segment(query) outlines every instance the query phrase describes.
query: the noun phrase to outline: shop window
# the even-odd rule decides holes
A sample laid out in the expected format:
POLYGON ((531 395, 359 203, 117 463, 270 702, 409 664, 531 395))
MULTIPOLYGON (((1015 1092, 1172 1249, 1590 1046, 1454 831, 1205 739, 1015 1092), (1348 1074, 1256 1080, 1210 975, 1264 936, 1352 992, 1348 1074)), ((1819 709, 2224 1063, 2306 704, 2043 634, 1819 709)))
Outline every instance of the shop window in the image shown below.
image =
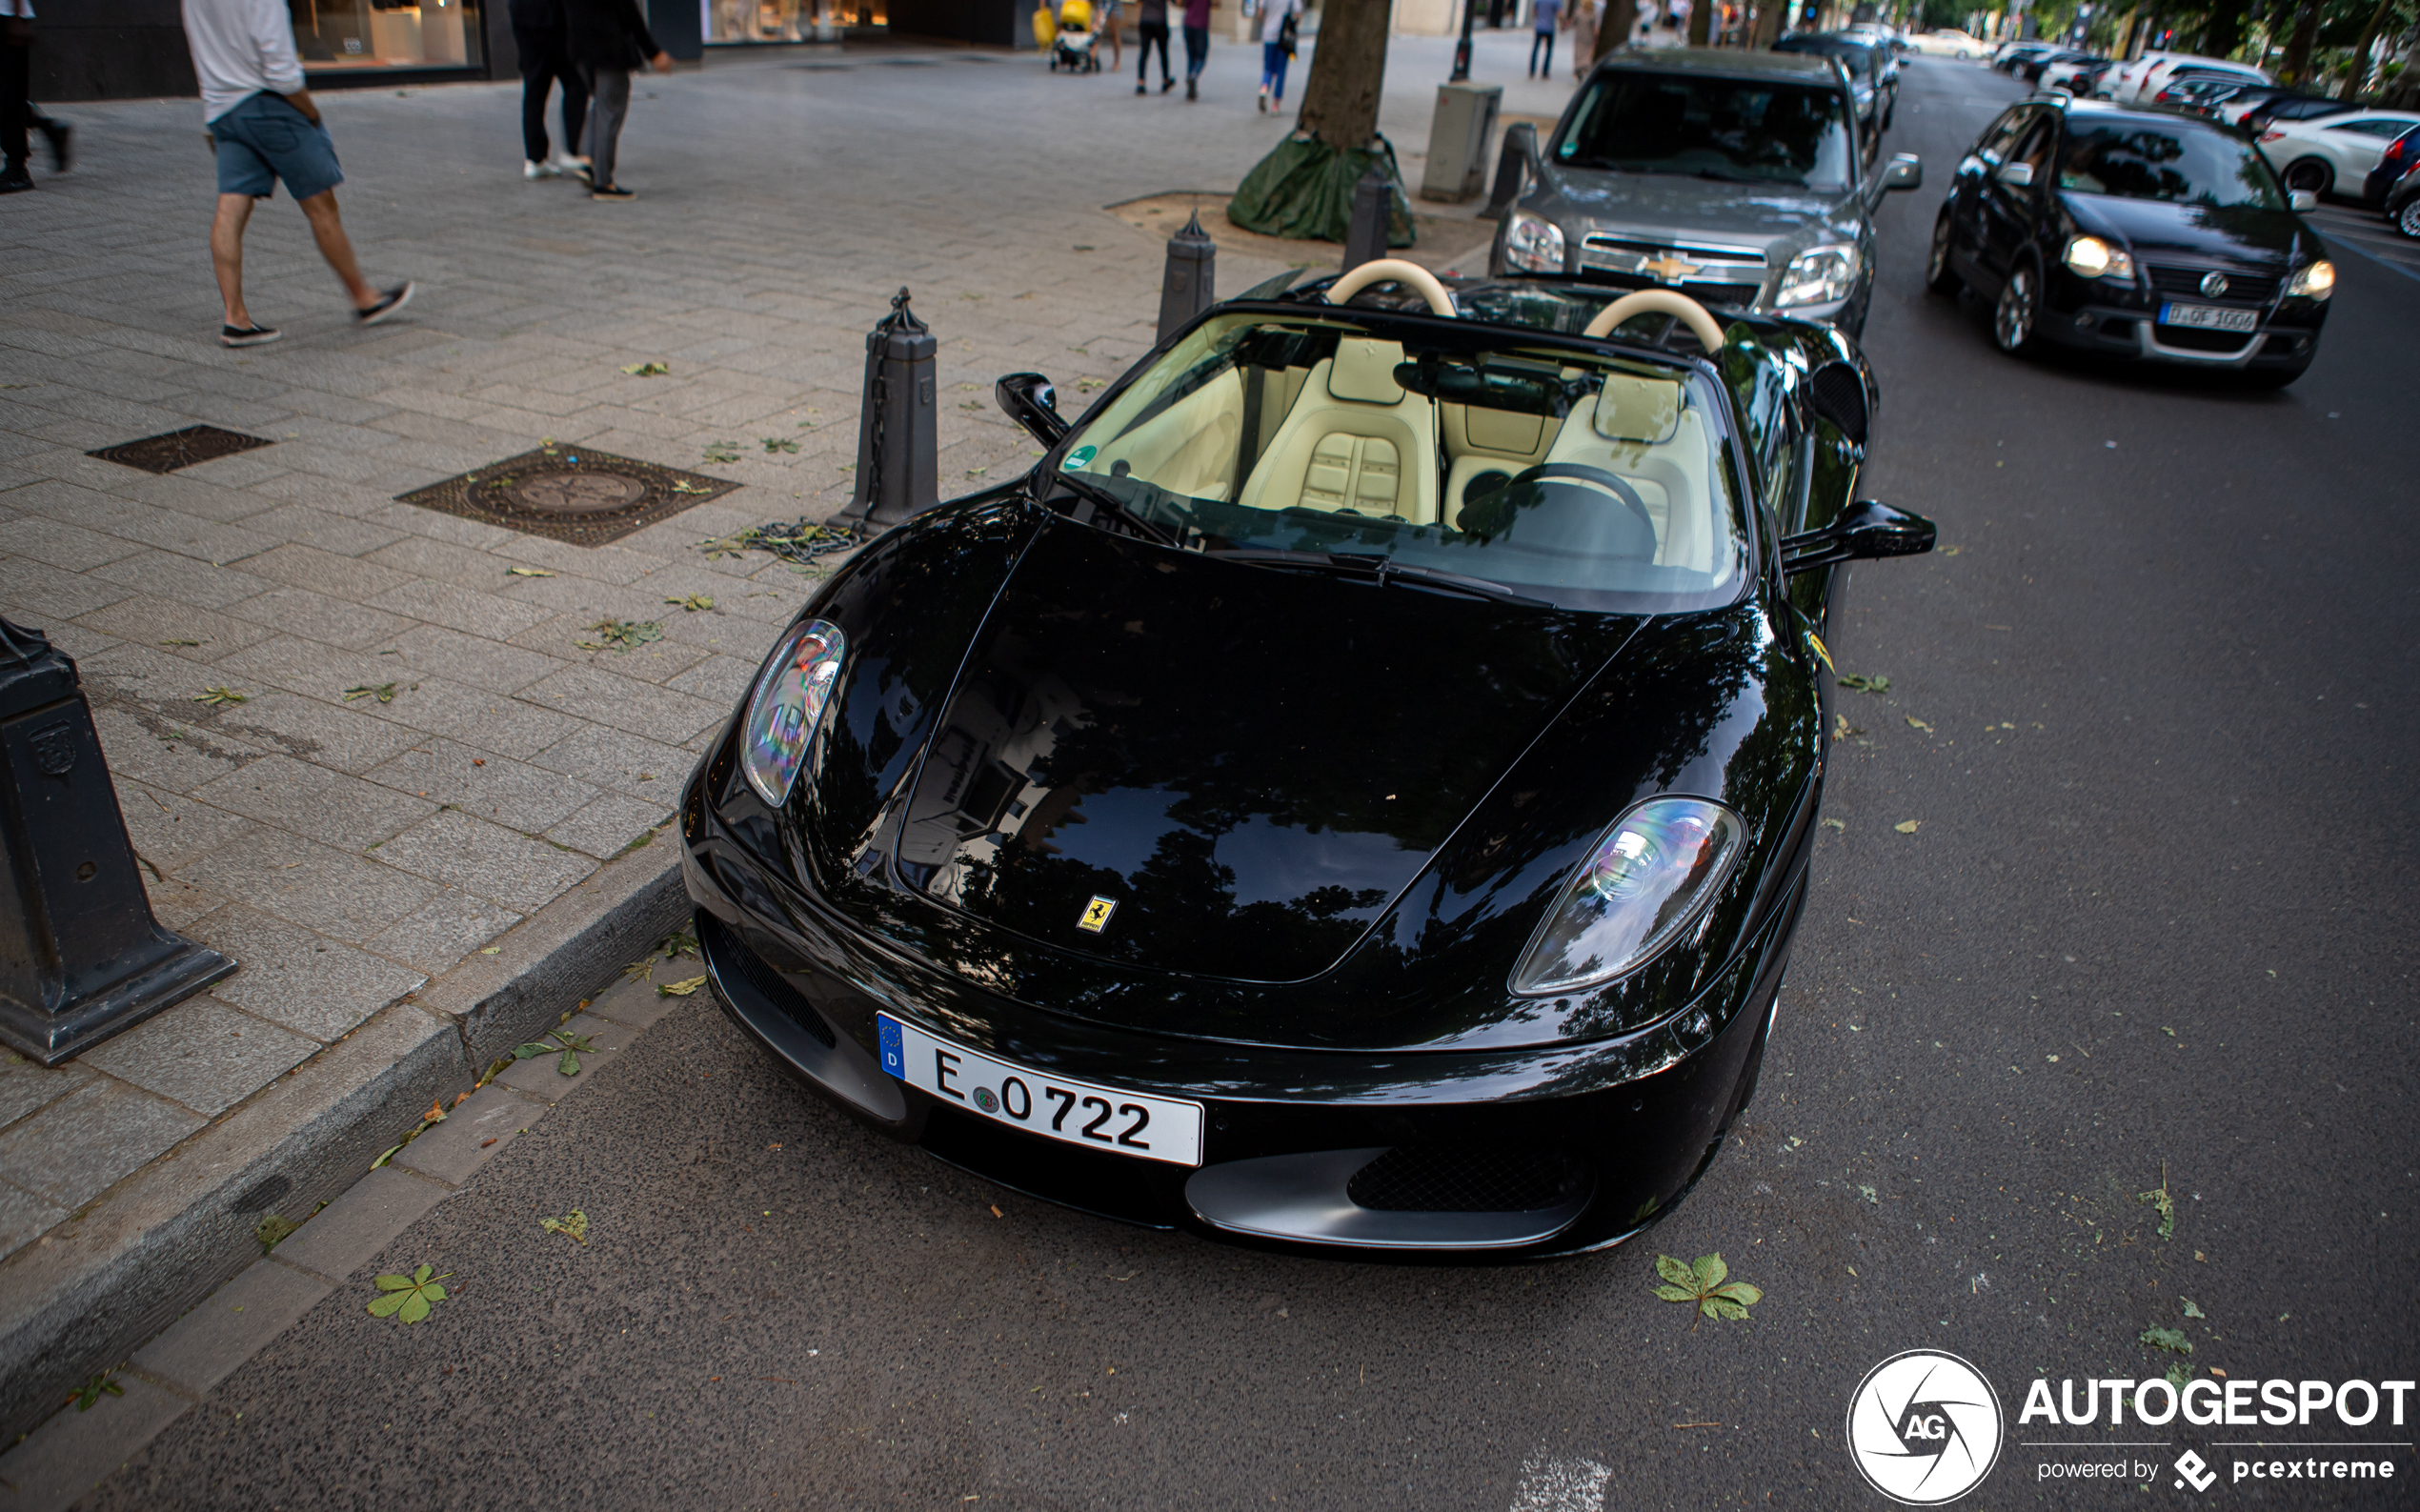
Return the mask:
POLYGON ((887 27, 887 0, 701 0, 707 25, 706 41, 717 43, 794 43, 834 39, 845 28, 887 27))
POLYGON ((297 50, 307 70, 317 71, 352 68, 480 67, 484 62, 479 0, 289 0, 297 50))

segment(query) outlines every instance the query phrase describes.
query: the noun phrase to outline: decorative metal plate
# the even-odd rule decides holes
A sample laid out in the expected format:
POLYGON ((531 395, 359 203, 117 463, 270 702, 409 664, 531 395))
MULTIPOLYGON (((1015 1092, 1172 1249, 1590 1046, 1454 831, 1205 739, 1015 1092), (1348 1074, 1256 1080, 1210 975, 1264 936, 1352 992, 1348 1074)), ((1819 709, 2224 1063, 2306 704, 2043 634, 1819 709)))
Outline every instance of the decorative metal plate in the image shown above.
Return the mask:
POLYGON ((398 501, 573 544, 596 545, 611 542, 741 486, 736 483, 606 454, 573 444, 554 444, 401 495, 398 501))
POLYGON ((199 425, 90 452, 89 455, 161 474, 210 460, 274 444, 272 440, 207 425, 199 425))

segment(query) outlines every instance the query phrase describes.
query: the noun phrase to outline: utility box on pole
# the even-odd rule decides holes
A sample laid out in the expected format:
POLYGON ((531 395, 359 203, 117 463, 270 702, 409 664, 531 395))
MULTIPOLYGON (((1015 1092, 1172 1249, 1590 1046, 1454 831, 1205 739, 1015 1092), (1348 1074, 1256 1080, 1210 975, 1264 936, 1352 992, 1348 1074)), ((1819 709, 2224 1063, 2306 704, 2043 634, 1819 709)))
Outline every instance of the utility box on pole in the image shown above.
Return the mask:
POLYGON ((1476 197, 1485 187, 1486 148, 1500 111, 1502 86, 1464 83, 1446 83, 1439 88, 1425 169, 1420 193, 1423 200, 1455 203, 1476 197))

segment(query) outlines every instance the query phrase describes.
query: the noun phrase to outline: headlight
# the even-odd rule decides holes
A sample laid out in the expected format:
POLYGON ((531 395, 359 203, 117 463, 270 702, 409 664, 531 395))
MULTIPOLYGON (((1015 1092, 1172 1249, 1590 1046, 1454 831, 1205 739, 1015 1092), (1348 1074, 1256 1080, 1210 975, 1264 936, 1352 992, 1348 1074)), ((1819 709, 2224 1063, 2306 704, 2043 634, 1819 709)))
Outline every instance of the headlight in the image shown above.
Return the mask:
POLYGON ((2331 261, 2320 260, 2311 263, 2295 272, 2288 281, 2285 292, 2288 296, 2302 296, 2324 301, 2331 296, 2335 279, 2335 271, 2331 261))
POLYGON ((2129 281, 2134 277, 2134 269, 2129 252, 2095 236, 2076 236, 2068 242, 2064 254, 2064 262, 2073 272, 2086 278, 2107 278, 2129 281))
POLYGON ((1561 273, 1565 267, 1565 243, 1563 232, 1556 224, 1525 212, 1516 212, 1507 233, 1504 262, 1509 270, 1529 272, 1561 273))
POLYGON ((1860 253, 1853 245, 1832 245, 1814 248, 1797 255, 1786 268, 1776 302, 1779 307, 1839 302, 1850 296, 1861 267, 1860 253))
POLYGON ((791 628, 779 641, 759 675, 744 721, 741 764, 752 786, 772 806, 779 810, 787 799, 829 699, 845 653, 845 639, 837 627, 820 620, 806 620, 791 628))
POLYGON ((1522 996, 1546 996, 1583 990, 1633 971, 1678 938, 1704 913, 1743 849, 1744 829, 1739 817, 1722 805, 1701 798, 1657 797, 1637 805, 1603 835, 1588 859, 1563 889, 1514 970, 1510 988, 1522 996))

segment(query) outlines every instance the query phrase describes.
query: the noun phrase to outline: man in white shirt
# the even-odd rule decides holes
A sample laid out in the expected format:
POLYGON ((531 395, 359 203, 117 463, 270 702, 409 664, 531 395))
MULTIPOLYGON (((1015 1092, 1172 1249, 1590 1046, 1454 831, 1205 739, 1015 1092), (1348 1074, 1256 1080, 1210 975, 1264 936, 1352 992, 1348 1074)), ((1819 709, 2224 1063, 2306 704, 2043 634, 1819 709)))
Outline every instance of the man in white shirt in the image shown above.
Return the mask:
POLYGON ((35 186, 26 165, 30 129, 40 129, 49 143, 55 170, 64 173, 70 163, 71 127, 43 115, 30 101, 30 63, 34 11, 31 0, 0 0, 0 156, 6 159, 0 170, 0 194, 30 191, 35 186))
POLYGON ((280 179, 303 211, 322 255, 342 281, 361 325, 378 324, 404 307, 414 291, 409 281, 380 292, 364 280, 339 216, 333 190, 344 179, 328 132, 304 85, 286 0, 182 0, 183 19, 216 155, 219 196, 211 236, 212 258, 225 307, 222 344, 240 348, 277 340, 280 333, 252 320, 242 292, 242 238, 255 201, 268 199, 280 179))

